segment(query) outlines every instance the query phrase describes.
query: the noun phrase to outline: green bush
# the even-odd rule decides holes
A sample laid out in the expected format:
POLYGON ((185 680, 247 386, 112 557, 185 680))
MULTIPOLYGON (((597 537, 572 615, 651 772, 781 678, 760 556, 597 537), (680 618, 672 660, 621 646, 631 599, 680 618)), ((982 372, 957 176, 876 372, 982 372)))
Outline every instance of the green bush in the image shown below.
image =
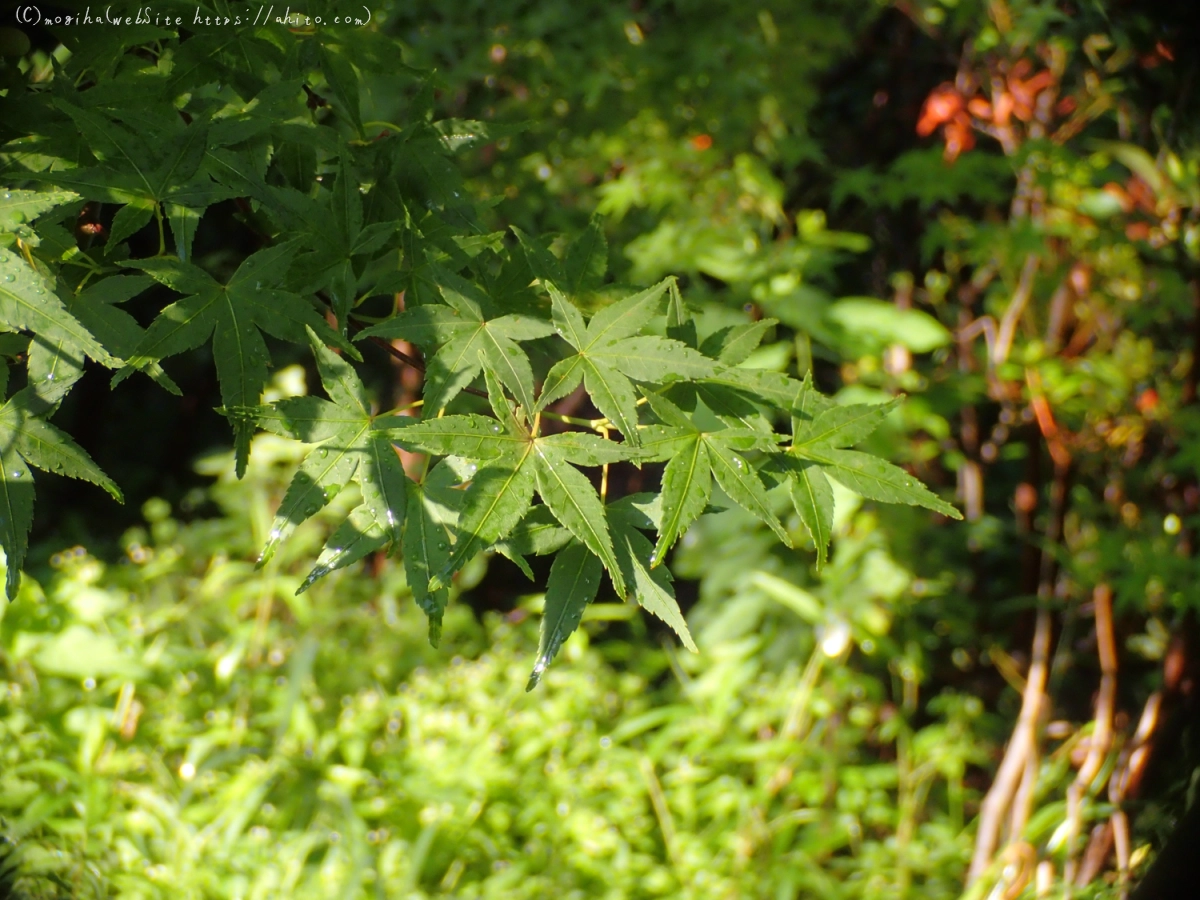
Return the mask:
MULTIPOLYGON (((24 888, 32 897, 613 897, 875 896, 912 884, 928 897, 956 897, 970 844, 964 825, 965 769, 985 751, 975 734, 980 702, 950 693, 936 699, 922 728, 915 727, 917 673, 898 667, 913 702, 899 708, 886 700, 872 657, 853 650, 849 636, 887 641, 886 617, 817 639, 808 617, 825 614, 823 599, 764 577, 766 605, 736 617, 752 628, 725 632, 718 616, 700 620, 701 658, 646 648, 643 627, 628 604, 596 604, 564 651, 570 663, 546 673, 544 691, 526 694, 528 656, 537 645, 538 594, 507 615, 489 613, 481 623, 464 603, 449 606, 441 652, 431 649, 401 566, 385 562, 376 577, 340 571, 297 597, 305 562, 340 513, 333 508, 300 528, 296 539, 260 572, 248 562, 303 447, 272 436, 258 437, 245 481, 235 482, 232 456, 205 460, 223 516, 183 524, 161 500, 145 504, 146 526, 125 534, 126 560, 107 566, 80 546, 55 553, 44 586, 28 578, 0 625, 0 817, 17 844, 24 888), (613 638, 633 627, 641 648, 613 638)), ((878 555, 871 515, 847 508, 838 525, 850 556, 878 555)), ((898 595, 874 597, 882 612, 898 595)))

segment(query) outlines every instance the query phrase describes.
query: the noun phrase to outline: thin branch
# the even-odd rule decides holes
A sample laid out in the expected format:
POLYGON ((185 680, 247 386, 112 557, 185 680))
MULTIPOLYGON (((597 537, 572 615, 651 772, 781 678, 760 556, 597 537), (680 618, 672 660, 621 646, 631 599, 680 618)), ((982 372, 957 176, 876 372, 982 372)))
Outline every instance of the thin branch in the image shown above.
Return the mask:
POLYGON ((1103 583, 1096 586, 1093 592, 1093 602, 1101 677, 1097 698, 1095 719, 1086 757, 1067 793, 1067 818, 1069 830, 1067 838, 1068 856, 1064 872, 1064 883, 1068 892, 1076 885, 1079 866, 1076 842, 1081 831, 1084 798, 1091 790, 1111 747, 1113 735, 1113 716, 1116 688, 1117 662, 1112 619, 1112 589, 1103 583))
POLYGON ((1007 361, 1015 335, 1016 327, 1032 295, 1033 282, 1040 260, 1036 254, 1030 253, 1024 263, 1015 293, 1000 321, 993 350, 991 362, 995 368, 1007 361))
POLYGON ((1032 784, 1021 790, 1028 768, 1037 757, 1039 725, 1044 707, 1053 627, 1050 605, 1056 567, 1053 552, 1061 537, 1067 494, 1067 467, 1056 464, 1051 501, 1051 516, 1046 532, 1046 546, 1041 559, 1038 590, 1038 606, 1031 652, 1031 660, 1018 720, 993 783, 981 806, 976 844, 967 880, 969 887, 988 870, 998 847, 1005 816, 1012 809, 1010 841, 1018 841, 1028 816, 1028 803, 1032 795, 1032 784))

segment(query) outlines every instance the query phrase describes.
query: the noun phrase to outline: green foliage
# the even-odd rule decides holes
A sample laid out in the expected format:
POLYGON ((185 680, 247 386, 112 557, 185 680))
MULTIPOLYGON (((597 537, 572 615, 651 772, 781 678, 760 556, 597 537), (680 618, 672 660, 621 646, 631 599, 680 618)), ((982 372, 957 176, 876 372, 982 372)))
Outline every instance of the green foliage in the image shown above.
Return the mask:
MULTIPOLYGON (((310 557, 354 501, 340 494, 259 569, 242 561, 269 526, 273 502, 305 448, 296 440, 256 436, 245 481, 236 482, 233 454, 205 460, 223 515, 185 525, 158 499, 145 505, 146 523, 123 536, 126 559, 108 567, 79 547, 59 551, 43 588, 29 579, 0 622, 0 815, 17 849, 16 887, 34 897, 290 896, 621 897, 818 894, 841 900, 875 897, 910 881, 932 898, 953 898, 968 845, 962 826, 965 769, 987 751, 972 732, 982 708, 976 699, 946 693, 918 725, 912 710, 892 708, 873 677, 826 654, 805 621, 775 602, 738 618, 752 630, 725 633, 711 620, 697 636, 703 658, 643 647, 627 660, 628 645, 603 638, 612 625, 639 625, 622 604, 588 604, 600 581, 601 562, 577 542, 556 556, 546 594, 526 597, 516 614, 477 622, 464 605, 446 610, 442 654, 428 648, 403 565, 386 563, 377 581, 341 571, 296 595, 310 557), (559 649, 572 663, 547 673, 538 696, 524 694, 528 655, 539 645, 534 618, 541 618, 540 662, 559 649), (787 645, 788 664, 774 667, 763 650, 787 645)), ((840 559, 829 571, 862 571, 854 560, 879 556, 879 535, 850 499, 843 506, 840 559)), ((645 500, 629 499, 609 509, 614 538, 653 525, 645 500)), ((813 603, 835 602, 841 588, 831 583, 813 603)))
MULTIPOLYGON (((560 526, 566 540, 532 551, 561 555, 551 566, 548 605, 554 612, 535 665, 531 687, 599 590, 598 564, 620 598, 632 597, 693 646, 663 563, 672 545, 711 504, 714 488, 767 523, 787 547, 793 542, 759 473, 774 465, 784 482, 808 484, 810 498, 797 506, 823 559, 832 512, 824 472, 873 498, 955 512, 897 468, 818 440, 781 449, 775 422, 804 422, 816 390, 783 373, 744 368, 771 324, 732 326, 700 339, 701 330, 671 277, 642 292, 605 284, 609 253, 601 221, 594 218, 560 256, 524 231, 486 232, 453 157, 506 131, 479 120, 434 119, 424 81, 408 71, 391 105, 363 114, 364 97, 394 75, 384 49, 393 44, 374 28, 285 32, 267 26, 235 36, 156 30, 150 42, 108 36, 71 51, 48 76, 54 90, 12 87, 4 100, 22 115, 9 121, 0 158, 9 192, 0 210, 3 323, 75 365, 69 380, 45 371, 41 352, 27 353, 27 384, 4 406, 3 531, 10 597, 15 596, 32 520, 32 486, 25 462, 113 487, 67 437, 46 423, 86 357, 115 370, 113 389, 138 370, 173 390, 161 362, 200 347, 210 347, 240 475, 245 472, 255 426, 313 444, 284 495, 258 561, 265 566, 295 529, 353 484, 356 497, 298 590, 378 550, 400 555, 436 644, 452 580, 479 554, 501 548, 529 573, 518 529, 524 519, 560 526), (357 347, 412 342, 424 353, 422 400, 406 409, 383 409, 348 359, 363 361, 357 347), (267 337, 311 351, 328 398, 298 397, 262 404, 272 359, 267 337), (608 502, 608 468, 667 461, 660 496, 643 498, 657 513, 652 521, 608 502), (194 250, 207 218, 234 199, 254 250, 230 240, 197 255, 194 250), (79 212, 81 203, 115 208, 102 242, 76 242, 50 211, 79 212), (144 332, 112 305, 143 294, 157 312, 144 332), (580 386, 600 417, 586 420, 554 409, 580 386), (428 456, 421 475, 404 471, 401 453, 428 456), (486 396, 492 415, 480 414, 474 396, 486 396), (658 536, 650 554, 643 529, 658 536)), ((738 169, 747 184, 770 180, 747 157, 738 169)))
MULTIPOLYGON (((127 742, 111 720, 96 760, 173 747, 156 775, 154 808, 94 805, 151 781, 128 769, 71 788, 38 768, 5 812, 10 827, 32 794, 70 797, 70 803, 22 833, 19 855, 82 884, 91 872, 197 890, 350 895, 1114 897, 1162 841, 1189 793, 1200 750, 1177 738, 1171 691, 1196 610, 1199 117, 1186 48, 1196 42, 1174 5, 913 2, 381 4, 371 26, 0 33, 0 257, 14 267, 0 338, 5 397, 27 391, 20 416, 53 420, 116 475, 127 433, 164 435, 140 408, 155 386, 139 376, 107 393, 95 379, 139 372, 223 410, 248 473, 239 494, 234 462, 218 491, 229 509, 249 503, 253 515, 185 526, 148 507, 156 561, 179 533, 186 542, 171 574, 155 581, 142 544, 97 579, 42 565, 61 546, 114 532, 86 494, 38 476, 38 520, 8 537, 31 577, 6 612, 17 623, 3 659, 14 685, 23 759, 77 770, 86 731, 67 712, 96 704, 119 713, 125 683, 153 700, 127 742), (246 349, 215 357, 218 320, 195 350, 137 356, 163 310, 226 288, 243 262, 292 248, 271 289, 304 319, 284 339, 245 321, 246 349), (131 609, 81 614, 60 593, 127 590, 139 608, 182 610, 155 626, 168 662, 149 657, 131 609), (283 778, 265 790, 304 799, 263 820, 218 817, 260 803, 261 769, 283 778), (206 274, 205 288, 176 291, 136 268, 184 262, 206 274), (447 667, 421 643, 408 597, 425 612, 432 637, 465 661, 447 667), (270 651, 312 672, 290 706, 270 651), (322 397, 263 380, 301 361, 322 397), (168 808, 181 822, 170 853, 142 814, 168 808), (638 604, 703 653, 677 658, 638 604), (389 746, 379 709, 407 709, 389 746), (1049 625, 1050 652, 1029 644, 1033 622, 1049 625), (1108 838, 1127 832, 1130 858, 1104 853, 1108 838), (1047 686, 1022 718, 1039 665, 1047 686), (174 710, 175 738, 149 710, 174 710), (203 687, 173 694, 181 670, 203 687), (40 608, 60 617, 51 629, 33 625, 40 608)), ((171 490, 178 471, 119 479, 131 494, 171 490)), ((182 428, 171 452, 182 460, 214 429, 182 428)), ((184 519, 209 514, 195 495, 179 506, 184 519)))

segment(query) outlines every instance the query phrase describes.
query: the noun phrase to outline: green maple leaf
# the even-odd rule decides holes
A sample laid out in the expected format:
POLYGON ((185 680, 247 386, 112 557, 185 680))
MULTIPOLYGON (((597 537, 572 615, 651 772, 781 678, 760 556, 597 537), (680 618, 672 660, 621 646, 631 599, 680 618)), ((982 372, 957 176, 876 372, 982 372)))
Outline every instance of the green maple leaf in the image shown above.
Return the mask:
POLYGON ((662 517, 658 540, 650 560, 652 568, 660 565, 671 547, 708 505, 714 478, 731 500, 767 524, 785 545, 791 546, 791 538, 772 510, 767 492, 758 475, 743 454, 753 450, 773 450, 775 438, 756 429, 729 427, 707 432, 699 428, 686 413, 662 396, 647 392, 647 399, 662 424, 645 429, 641 443, 653 459, 668 459, 662 482, 662 517))
MULTIPOLYGON (((257 406, 268 373, 269 353, 260 331, 298 344, 307 340, 306 329, 312 329, 325 340, 357 355, 357 351, 328 326, 306 299, 278 288, 295 251, 294 245, 285 244, 262 250, 246 258, 224 286, 197 266, 167 256, 128 263, 185 297, 163 309, 134 349, 125 369, 116 374, 116 382, 132 371, 196 347, 213 337, 213 350, 224 408, 233 412, 257 406)), ((253 421, 235 414, 233 418, 238 476, 244 473, 253 421)))
POLYGON ((778 320, 769 318, 750 323, 722 328, 712 334, 701 343, 700 350, 707 355, 715 358, 727 366, 736 366, 745 361, 759 345, 767 334, 778 324, 778 320))
POLYGON ((514 532, 532 506, 535 492, 541 496, 544 506, 562 528, 604 564, 618 594, 624 596, 627 590, 596 489, 576 465, 599 465, 642 457, 639 449, 585 433, 564 433, 542 436, 534 434, 515 415, 498 374, 481 358, 493 407, 501 415, 499 420, 477 415, 461 415, 427 419, 396 434, 396 443, 412 450, 470 460, 476 465, 458 511, 453 547, 440 570, 431 573, 428 590, 438 591, 475 555, 512 539, 505 549, 518 555, 524 552, 514 532))
MULTIPOLYGON (((144 334, 134 318, 117 305, 143 292, 154 281, 146 276, 114 275, 95 283, 76 294, 67 295, 64 305, 115 357, 125 357, 131 354, 144 334)), ((28 359, 28 384, 47 410, 55 409, 83 373, 83 356, 70 342, 62 339, 51 341, 40 335, 30 345, 28 359)), ((179 389, 157 363, 146 367, 147 374, 170 392, 180 395, 179 389)))
POLYGON ((442 618, 450 594, 446 585, 430 586, 435 573, 444 571, 451 558, 459 512, 464 496, 461 486, 470 479, 474 472, 473 466, 458 459, 446 459, 433 466, 421 482, 409 482, 406 522, 402 546, 407 582, 416 602, 428 617, 430 641, 436 646, 440 637, 442 618))
POLYGON ((755 405, 765 404, 786 412, 794 410, 804 392, 804 384, 782 373, 769 370, 724 366, 710 376, 697 381, 696 390, 708 401, 710 397, 714 398, 714 410, 726 405, 736 407, 748 401, 755 405))
POLYGON ((0 329, 7 331, 30 331, 46 344, 67 347, 78 356, 87 356, 105 365, 112 366, 118 363, 89 330, 56 295, 53 283, 31 267, 23 258, 0 246, 0 329))
POLYGON ((188 257, 198 221, 205 207, 234 195, 230 190, 215 183, 201 168, 207 149, 208 123, 202 119, 185 126, 171 107, 165 107, 145 134, 154 133, 154 141, 92 109, 84 109, 59 98, 56 105, 71 118, 99 165, 51 172, 37 177, 75 191, 91 200, 124 204, 115 216, 108 237, 110 245, 121 242, 145 226, 156 215, 168 214, 181 260, 188 257))
POLYGON ((35 218, 54 208, 78 199, 78 195, 69 191, 55 191, 39 192, 23 190, 5 190, 0 196, 0 232, 16 233, 35 218))
POLYGON ((313 230, 308 240, 313 250, 298 262, 310 273, 304 288, 305 292, 327 290, 332 300, 333 309, 341 330, 346 333, 348 316, 357 298, 358 276, 353 265, 353 257, 378 251, 395 233, 399 224, 394 221, 380 222, 364 226, 363 200, 358 181, 347 154, 343 152, 337 177, 327 195, 328 203, 317 208, 308 220, 313 230))
POLYGON ((556 363, 547 374, 538 402, 538 410, 571 392, 582 382, 595 405, 628 442, 635 445, 641 440, 638 434, 637 400, 632 382, 658 383, 677 378, 688 380, 705 377, 714 373, 716 363, 681 342, 667 338, 638 334, 656 314, 669 284, 669 279, 647 290, 617 302, 599 311, 586 324, 582 315, 552 283, 547 285, 552 301, 555 331, 578 352, 556 363))
POLYGON ((641 531, 658 530, 661 524, 662 498, 647 494, 637 494, 621 498, 605 508, 621 568, 627 581, 633 585, 633 594, 639 605, 671 627, 689 650, 696 652, 696 647, 675 596, 670 572, 664 567, 652 566, 653 546, 641 531))
MULTIPOLYGON (((512 541, 514 546, 524 546, 535 552, 552 552, 561 549, 552 567, 546 590, 538 653, 526 689, 532 689, 562 645, 579 624, 586 606, 595 600, 603 565, 598 557, 562 529, 555 529, 548 516, 536 516, 532 513, 525 520, 534 519, 521 537, 512 541)), ((689 650, 697 650, 675 596, 670 573, 664 568, 653 568, 650 563, 652 544, 641 532, 656 529, 661 506, 651 495, 639 493, 606 505, 604 513, 622 576, 640 606, 670 626, 689 650)))
POLYGON ((834 500, 829 477, 865 498, 883 502, 921 506, 957 519, 962 515, 902 469, 869 454, 846 449, 869 436, 900 402, 899 398, 884 404, 859 404, 840 406, 815 391, 810 372, 806 377, 792 414, 793 445, 772 457, 770 464, 771 472, 786 481, 796 512, 812 538, 818 554, 817 567, 824 566, 832 531, 834 500))
POLYGON ((599 588, 602 570, 600 560, 581 544, 573 543, 558 553, 552 566, 546 589, 538 654, 526 687, 527 691, 532 690, 539 682, 546 668, 568 637, 578 626, 587 605, 594 600, 599 588))
POLYGON ((530 555, 542 556, 557 552, 572 539, 571 533, 561 526, 548 507, 539 505, 533 507, 506 538, 495 545, 494 549, 515 563, 530 580, 534 581, 534 575, 525 558, 530 555))
POLYGON ((317 562, 297 593, 304 591, 322 576, 357 561, 383 545, 399 545, 409 501, 407 479, 389 435, 414 420, 373 416, 365 389, 351 365, 327 348, 319 335, 309 327, 306 332, 329 400, 311 396, 288 398, 258 409, 253 416, 264 429, 317 445, 303 460, 277 511, 258 565, 264 565, 296 527, 319 511, 353 480, 359 485, 363 500, 328 540, 317 562))
POLYGON ((597 288, 601 285, 608 269, 608 247, 606 238, 598 216, 593 216, 587 229, 574 240, 567 250, 563 265, 565 280, 561 285, 569 296, 576 296, 585 291, 597 288))
POLYGON ((84 450, 74 443, 69 436, 37 415, 37 411, 45 407, 31 386, 13 395, 0 409, 0 543, 6 554, 6 591, 10 600, 15 596, 28 544, 28 536, 32 521, 35 491, 29 466, 100 485, 118 501, 122 500, 120 490, 95 464, 84 450))
POLYGON ((361 332, 358 339, 373 337, 410 340, 427 353, 436 349, 426 360, 424 408, 432 413, 444 407, 480 375, 485 361, 525 411, 535 407, 533 375, 528 357, 519 346, 519 342, 544 337, 554 332, 551 324, 528 316, 513 314, 487 319, 483 311, 490 301, 478 288, 449 272, 439 271, 439 285, 446 303, 413 308, 361 332))
POLYGON ((518 238, 531 271, 544 285, 553 285, 572 297, 600 286, 608 269, 608 248, 606 239, 598 216, 593 216, 588 228, 571 243, 562 262, 556 257, 538 240, 526 234, 513 225, 512 230, 518 238))

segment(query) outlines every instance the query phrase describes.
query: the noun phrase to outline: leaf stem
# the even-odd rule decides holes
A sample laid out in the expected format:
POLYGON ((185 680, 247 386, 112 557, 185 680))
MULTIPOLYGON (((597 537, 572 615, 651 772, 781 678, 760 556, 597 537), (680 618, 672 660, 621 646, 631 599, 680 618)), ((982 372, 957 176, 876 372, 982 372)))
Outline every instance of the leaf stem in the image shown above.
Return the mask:
POLYGON ((34 261, 28 244, 22 240, 18 238, 18 244, 25 259, 28 264, 36 273, 38 270, 34 261))
MULTIPOLYGON (((605 462, 602 466, 600 493, 600 499, 602 504, 607 504, 607 496, 609 476, 609 464, 605 462)), ((611 440, 608 428, 601 428, 600 430, 605 440, 611 440)))
POLYGON ((606 421, 604 420, 590 420, 564 415, 548 410, 543 410, 540 415, 546 417, 551 418, 557 421, 582 427, 593 428, 596 421, 606 421))
POLYGON ((392 416, 413 409, 423 406, 424 400, 420 399, 410 403, 381 412, 376 415, 376 418, 380 418, 392 416))
POLYGON ((162 256, 166 254, 165 236, 161 204, 155 203, 154 209, 159 239, 159 246, 158 255, 162 256))

